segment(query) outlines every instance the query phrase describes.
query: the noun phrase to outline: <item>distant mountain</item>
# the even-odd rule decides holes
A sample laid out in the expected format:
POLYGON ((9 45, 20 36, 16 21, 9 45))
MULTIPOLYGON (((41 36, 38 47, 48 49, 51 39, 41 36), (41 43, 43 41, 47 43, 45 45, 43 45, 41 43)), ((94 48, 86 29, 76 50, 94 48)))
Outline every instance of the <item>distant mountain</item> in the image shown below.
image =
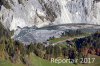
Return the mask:
POLYGON ((95 24, 99 24, 100 26, 100 0, 0 0, 0 20, 5 27, 11 29, 9 30, 14 30, 18 28, 17 26, 21 27, 22 28, 27 26, 30 27, 36 25, 34 26, 41 27, 51 25, 65 24, 72 23, 84 23, 95 24))

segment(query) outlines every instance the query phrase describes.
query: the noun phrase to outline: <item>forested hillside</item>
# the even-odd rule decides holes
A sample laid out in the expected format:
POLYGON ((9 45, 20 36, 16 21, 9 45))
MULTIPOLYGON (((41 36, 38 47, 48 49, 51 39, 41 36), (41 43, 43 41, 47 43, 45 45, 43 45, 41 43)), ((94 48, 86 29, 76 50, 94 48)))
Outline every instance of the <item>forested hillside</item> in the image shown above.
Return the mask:
POLYGON ((32 43, 28 45, 26 45, 18 41, 13 41, 15 40, 11 39, 11 34, 12 36, 13 32, 11 32, 8 30, 4 28, 2 24, 0 24, 0 58, 1 62, 3 60, 8 60, 12 63, 14 64, 18 63, 23 64, 29 66, 33 65, 32 64, 30 57, 30 54, 32 58, 31 52, 32 53, 41 58, 42 58, 42 60, 44 59, 50 61, 51 58, 60 58, 58 57, 63 58, 75 59, 78 58, 88 58, 88 56, 89 54, 94 55, 100 56, 100 32, 97 32, 89 36, 83 38, 71 40, 71 41, 66 40, 66 43, 63 43, 55 45, 49 44, 51 45, 46 45, 43 43, 34 43, 34 44, 32 43))
POLYGON ((76 43, 77 50, 80 51, 82 51, 79 49, 83 49, 85 52, 87 50, 86 54, 87 53, 94 54, 100 56, 100 32, 97 32, 95 33, 90 36, 83 38, 78 39, 75 43, 76 43), (85 49, 86 49, 86 50, 85 51, 85 49))

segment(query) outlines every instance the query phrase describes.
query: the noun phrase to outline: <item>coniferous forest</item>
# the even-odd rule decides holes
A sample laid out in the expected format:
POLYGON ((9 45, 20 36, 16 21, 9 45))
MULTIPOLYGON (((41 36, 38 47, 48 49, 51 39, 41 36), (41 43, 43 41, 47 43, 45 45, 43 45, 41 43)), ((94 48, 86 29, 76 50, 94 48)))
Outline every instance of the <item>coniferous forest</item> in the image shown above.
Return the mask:
MULTIPOLYGON (((13 30, 12 32, 5 28, 4 27, 1 23, 0 26, 0 59, 3 60, 8 60, 12 63, 16 63, 21 62, 22 64, 31 66, 31 62, 29 62, 30 58, 27 58, 31 56, 31 54, 37 55, 36 56, 41 58, 42 59, 46 59, 44 60, 50 61, 51 58, 67 58, 72 59, 81 58, 85 59, 83 58, 87 58, 90 56, 88 55, 93 55, 100 56, 100 32, 98 31, 90 35, 83 38, 79 38, 72 40, 68 41, 67 39, 63 45, 63 43, 54 45, 51 44, 46 46, 45 44, 41 43, 32 43, 28 45, 26 45, 18 41, 13 40, 11 37, 13 34, 13 30)), ((75 64, 79 64, 77 63, 79 62, 75 63, 75 64)), ((54 39, 56 38, 51 38, 54 39)), ((72 37, 72 34, 71 35, 72 37)))

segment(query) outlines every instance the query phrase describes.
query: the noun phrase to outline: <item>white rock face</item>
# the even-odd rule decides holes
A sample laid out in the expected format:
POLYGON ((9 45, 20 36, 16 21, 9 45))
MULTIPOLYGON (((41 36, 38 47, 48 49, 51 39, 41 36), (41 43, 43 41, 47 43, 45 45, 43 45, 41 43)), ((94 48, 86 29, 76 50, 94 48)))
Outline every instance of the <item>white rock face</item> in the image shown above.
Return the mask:
POLYGON ((100 25, 100 1, 98 0, 1 0, 0 3, 0 20, 5 27, 10 29, 11 30, 15 30, 19 27, 18 26, 22 28, 26 26, 30 27, 36 25, 34 26, 41 27, 46 26, 52 24, 59 24, 76 23, 83 23, 96 24, 100 25))

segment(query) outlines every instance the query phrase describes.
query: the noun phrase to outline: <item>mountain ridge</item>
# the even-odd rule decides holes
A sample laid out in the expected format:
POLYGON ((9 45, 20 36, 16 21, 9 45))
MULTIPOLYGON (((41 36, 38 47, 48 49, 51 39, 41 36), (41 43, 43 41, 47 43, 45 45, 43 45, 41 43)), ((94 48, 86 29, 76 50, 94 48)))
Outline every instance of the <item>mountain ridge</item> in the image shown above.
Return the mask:
POLYGON ((83 23, 92 24, 96 24, 100 25, 100 9, 99 4, 100 6, 100 1, 98 0, 62 0, 64 1, 58 0, 14 0, 16 1, 10 0, 1 0, 0 3, 0 20, 5 27, 11 29, 9 30, 14 30, 18 29, 17 25, 18 26, 22 28, 27 26, 30 27, 34 26, 41 27, 52 25, 66 24, 73 23, 83 23))

